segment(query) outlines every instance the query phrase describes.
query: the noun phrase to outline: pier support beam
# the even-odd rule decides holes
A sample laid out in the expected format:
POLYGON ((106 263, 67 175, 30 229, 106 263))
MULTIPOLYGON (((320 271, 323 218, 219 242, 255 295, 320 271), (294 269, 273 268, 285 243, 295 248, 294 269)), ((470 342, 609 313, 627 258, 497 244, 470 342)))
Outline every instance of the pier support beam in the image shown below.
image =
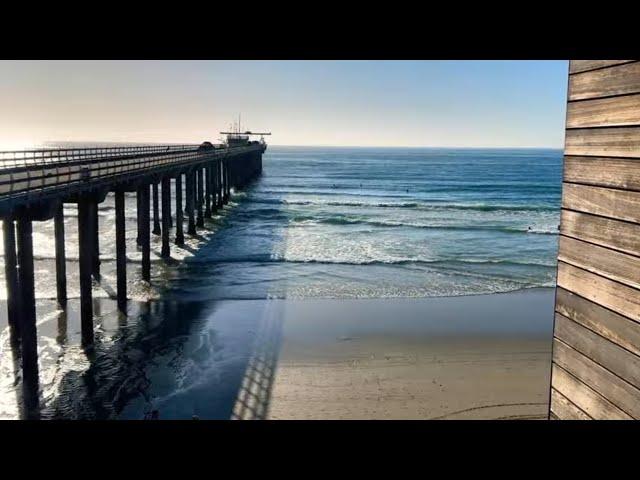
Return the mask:
POLYGON ((138 193, 141 199, 141 225, 140 223, 141 233, 142 259, 142 278, 149 283, 150 279, 150 220, 149 216, 150 208, 149 184, 140 187, 138 193))
POLYGON ((171 212, 170 205, 171 205, 170 198, 170 178, 165 176, 162 180, 162 238, 161 257, 166 258, 170 257, 169 233, 171 212))
POLYGON ((152 185, 153 197, 152 201, 153 203, 153 228, 152 233, 155 235, 161 235, 161 230, 159 216, 159 209, 158 188, 158 184, 154 181, 152 185))
POLYGON ((141 210, 142 212, 141 203, 141 198, 139 194, 139 192, 137 192, 136 197, 136 208, 137 222, 137 226, 136 224, 137 229, 136 244, 141 247, 141 210))
POLYGON ((198 166, 197 173, 197 194, 196 198, 197 210, 197 227, 202 228, 204 227, 203 206, 203 168, 198 166))
POLYGON ((121 312, 126 313, 127 302, 126 263, 126 247, 125 224, 125 196, 122 190, 115 191, 115 216, 116 238, 116 258, 117 280, 117 302, 118 308, 121 312))
POLYGON ((191 171, 186 174, 186 203, 188 219, 188 234, 192 235, 196 235, 196 227, 194 215, 195 197, 195 175, 193 171, 191 171))
POLYGON ((205 178, 205 187, 206 185, 205 194, 205 218, 211 218, 211 169, 209 165, 204 168, 205 178))
POLYGON ((56 256, 56 273, 57 297, 58 305, 62 308, 66 307, 67 297, 66 264, 65 243, 65 233, 64 222, 63 203, 61 202, 55 214, 54 219, 55 252, 56 256))
MULTIPOLYGON (((166 211, 167 217, 168 215, 168 220, 169 228, 173 228, 173 220, 171 204, 171 179, 169 176, 167 188, 169 201, 167 210, 166 211)), ((162 212, 163 218, 165 214, 164 206, 162 212)))
POLYGON ((184 245, 183 222, 182 190, 182 174, 177 174, 175 181, 176 209, 176 231, 175 244, 180 246, 184 245))
POLYGON ((230 194, 229 177, 229 167, 228 160, 223 161, 224 169, 223 167, 224 189, 224 193, 223 202, 225 205, 228 204, 230 194))
POLYGON ((11 330, 11 338, 18 340, 20 333, 20 305, 17 262, 16 248, 15 225, 13 219, 5 219, 3 223, 4 251, 5 277, 7 296, 7 305, 8 323, 11 330))
POLYGON ((217 180, 216 176, 217 172, 217 161, 214 160, 210 167, 211 190, 212 194, 211 198, 212 206, 212 213, 216 212, 218 208, 217 201, 217 180))
POLYGON ((98 280, 100 279, 100 263, 99 242, 99 226, 98 203, 97 201, 92 202, 91 221, 91 233, 93 236, 93 250, 92 269, 92 273, 95 279, 98 280))
POLYGON ((81 331, 82 345, 87 348, 93 344, 93 314, 92 291, 92 280, 91 280, 95 250, 93 243, 95 236, 92 229, 95 200, 91 198, 87 198, 78 201, 78 231, 79 253, 80 311, 81 309, 81 331))
POLYGON ((32 220, 26 216, 17 220, 17 255, 19 267, 19 281, 21 296, 21 320, 20 324, 23 394, 24 402, 27 412, 32 412, 38 409, 39 402, 38 387, 38 367, 35 292, 32 229, 32 220))
POLYGON ((216 162, 216 186, 217 200, 217 204, 218 208, 222 208, 223 204, 222 197, 222 163, 219 159, 216 162))

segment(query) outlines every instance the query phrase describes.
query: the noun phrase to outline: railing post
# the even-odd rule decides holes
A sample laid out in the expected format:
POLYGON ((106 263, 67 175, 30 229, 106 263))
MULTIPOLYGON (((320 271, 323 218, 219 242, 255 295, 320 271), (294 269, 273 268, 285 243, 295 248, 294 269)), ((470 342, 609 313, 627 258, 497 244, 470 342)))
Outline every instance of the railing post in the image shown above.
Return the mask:
POLYGON ((170 257, 169 235, 170 211, 170 178, 165 176, 162 180, 162 236, 161 257, 166 258, 170 257))
POLYGON ((123 190, 116 190, 115 195, 116 254, 117 284, 117 299, 118 309, 126 314, 127 301, 126 264, 126 247, 125 224, 125 196, 123 190))
POLYGON ((175 183, 176 207, 176 232, 175 243, 180 246, 184 244, 183 223, 183 217, 182 194, 182 175, 181 173, 176 176, 175 183))
POLYGON ((65 307, 67 300, 66 260, 65 247, 65 239, 64 216, 63 203, 61 202, 54 216, 54 231, 55 241, 56 263, 57 300, 60 307, 65 307))

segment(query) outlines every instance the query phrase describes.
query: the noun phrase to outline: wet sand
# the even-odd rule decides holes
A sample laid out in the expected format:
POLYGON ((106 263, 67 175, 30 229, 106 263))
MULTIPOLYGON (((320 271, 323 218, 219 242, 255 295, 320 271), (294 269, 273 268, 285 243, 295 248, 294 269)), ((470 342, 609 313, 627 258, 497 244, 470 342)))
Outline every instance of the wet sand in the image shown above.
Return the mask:
POLYGON ((281 348, 267 418, 274 419, 544 419, 547 415, 553 300, 553 289, 536 289, 505 294, 442 298, 350 301, 291 303, 285 309, 281 348))

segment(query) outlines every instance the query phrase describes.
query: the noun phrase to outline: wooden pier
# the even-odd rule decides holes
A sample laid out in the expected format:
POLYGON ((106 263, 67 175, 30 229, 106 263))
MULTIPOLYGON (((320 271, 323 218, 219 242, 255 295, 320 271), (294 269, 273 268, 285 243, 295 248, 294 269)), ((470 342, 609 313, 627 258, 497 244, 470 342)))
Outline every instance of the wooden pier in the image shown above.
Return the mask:
POLYGON ((267 146, 262 142, 250 142, 241 146, 219 146, 206 142, 201 145, 163 145, 105 148, 59 149, 0 152, 0 217, 3 222, 8 319, 12 341, 20 346, 24 404, 26 411, 38 410, 38 364, 32 222, 54 219, 57 298, 60 308, 66 309, 67 299, 63 203, 78 204, 79 266, 81 333, 83 347, 91 350, 94 339, 92 278, 100 279, 100 240, 98 234, 98 206, 110 191, 115 194, 117 307, 126 314, 127 294, 125 235, 125 192, 136 192, 137 208, 137 242, 142 251, 142 278, 150 282, 150 233, 162 235, 161 257, 169 257, 171 249, 170 231, 175 221, 175 245, 184 244, 183 211, 188 223, 187 235, 195 235, 213 213, 228 203, 231 190, 243 187, 262 172, 262 156, 267 146), (175 183, 175 209, 171 204, 171 179, 175 183), (182 204, 183 185, 186 196, 186 206, 182 204))
POLYGON ((561 219, 559 246, 550 403, 550 419, 640 419, 640 62, 629 60, 570 61, 561 219))

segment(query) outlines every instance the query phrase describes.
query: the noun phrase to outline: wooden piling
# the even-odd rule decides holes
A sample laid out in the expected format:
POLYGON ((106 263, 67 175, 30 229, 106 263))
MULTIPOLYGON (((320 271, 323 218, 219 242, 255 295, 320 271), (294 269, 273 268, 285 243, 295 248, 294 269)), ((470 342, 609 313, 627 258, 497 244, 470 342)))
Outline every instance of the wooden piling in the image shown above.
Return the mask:
POLYGON ((21 320, 20 324, 23 394, 24 403, 28 412, 37 410, 39 402, 38 387, 38 366, 35 293, 32 226, 32 220, 25 215, 17 220, 17 253, 19 268, 18 272, 21 297, 21 320))
POLYGON ((223 202, 225 205, 228 204, 230 194, 229 175, 229 165, 227 160, 226 160, 222 163, 224 163, 223 173, 224 183, 224 195, 223 202))
POLYGON ((97 201, 93 201, 91 205, 92 205, 91 217, 91 233, 93 237, 93 248, 92 269, 92 273, 95 279, 98 280, 100 279, 100 271, 99 228, 99 224, 98 205, 97 201))
POLYGON ((205 218, 211 218, 211 169, 209 165, 204 168, 205 176, 205 218))
POLYGON ((92 290, 92 280, 94 248, 93 242, 95 237, 92 231, 92 227, 93 205, 96 201, 87 197, 86 199, 81 199, 78 203, 78 232, 79 254, 79 269, 81 324, 81 331, 82 345, 87 347, 93 344, 93 313, 92 290))
POLYGON ((57 300, 60 307, 65 307, 67 300, 66 262, 65 247, 65 233, 64 222, 63 203, 61 202, 54 216, 54 233, 55 241, 56 263, 57 300))
POLYGON ((202 167, 198 167, 197 172, 197 195, 196 199, 197 209, 197 227, 204 228, 203 203, 203 171, 202 167))
POLYGON ((216 181, 217 183, 216 174, 217 170, 216 169, 217 161, 214 160, 210 167, 211 193, 211 202, 212 214, 216 212, 218 207, 217 202, 217 188, 216 181))
POLYGON ((150 282, 150 220, 149 216, 150 208, 150 202, 149 185, 147 184, 140 188, 141 202, 141 226, 140 224, 141 232, 142 254, 142 276, 143 280, 150 282))
POLYGON ((162 180, 162 236, 161 257, 166 258, 170 257, 169 233, 170 225, 170 178, 165 176, 162 180))
POLYGON ((122 190, 115 191, 115 199, 116 253, 117 287, 117 301, 118 309, 126 314, 127 301, 126 264, 126 246, 125 223, 125 196, 122 190))
POLYGON ((159 216, 159 207, 158 190, 158 186, 157 182, 153 182, 152 187, 153 196, 152 200, 153 206, 153 228, 152 233, 155 235, 161 235, 161 230, 159 216))
POLYGON ((222 208, 223 204, 222 193, 222 164, 221 160, 216 160, 216 184, 217 200, 217 204, 218 208, 222 208))
POLYGON ((182 192, 182 174, 177 174, 175 181, 176 209, 176 234, 175 241, 176 245, 184 245, 183 220, 182 192))
POLYGON ((3 223, 4 249, 5 273, 5 277, 7 296, 7 305, 8 323, 12 331, 12 338, 19 338, 20 332, 20 293, 18 281, 15 229, 15 225, 13 219, 5 219, 3 223))
POLYGON ((138 190, 136 193, 136 213, 137 219, 136 226, 137 230, 136 243, 139 246, 141 246, 141 229, 140 231, 141 223, 141 213, 142 209, 141 204, 141 198, 140 193, 138 190))
MULTIPOLYGON (((169 201, 167 210, 165 211, 167 212, 169 228, 173 228, 173 220, 171 204, 171 178, 169 178, 169 181, 167 189, 169 197, 169 201)), ((163 208, 163 217, 165 214, 165 212, 163 208)))
POLYGON ((196 235, 196 225, 194 216, 195 198, 195 176, 193 171, 189 171, 186 176, 186 201, 188 220, 188 234, 192 235, 196 235))

